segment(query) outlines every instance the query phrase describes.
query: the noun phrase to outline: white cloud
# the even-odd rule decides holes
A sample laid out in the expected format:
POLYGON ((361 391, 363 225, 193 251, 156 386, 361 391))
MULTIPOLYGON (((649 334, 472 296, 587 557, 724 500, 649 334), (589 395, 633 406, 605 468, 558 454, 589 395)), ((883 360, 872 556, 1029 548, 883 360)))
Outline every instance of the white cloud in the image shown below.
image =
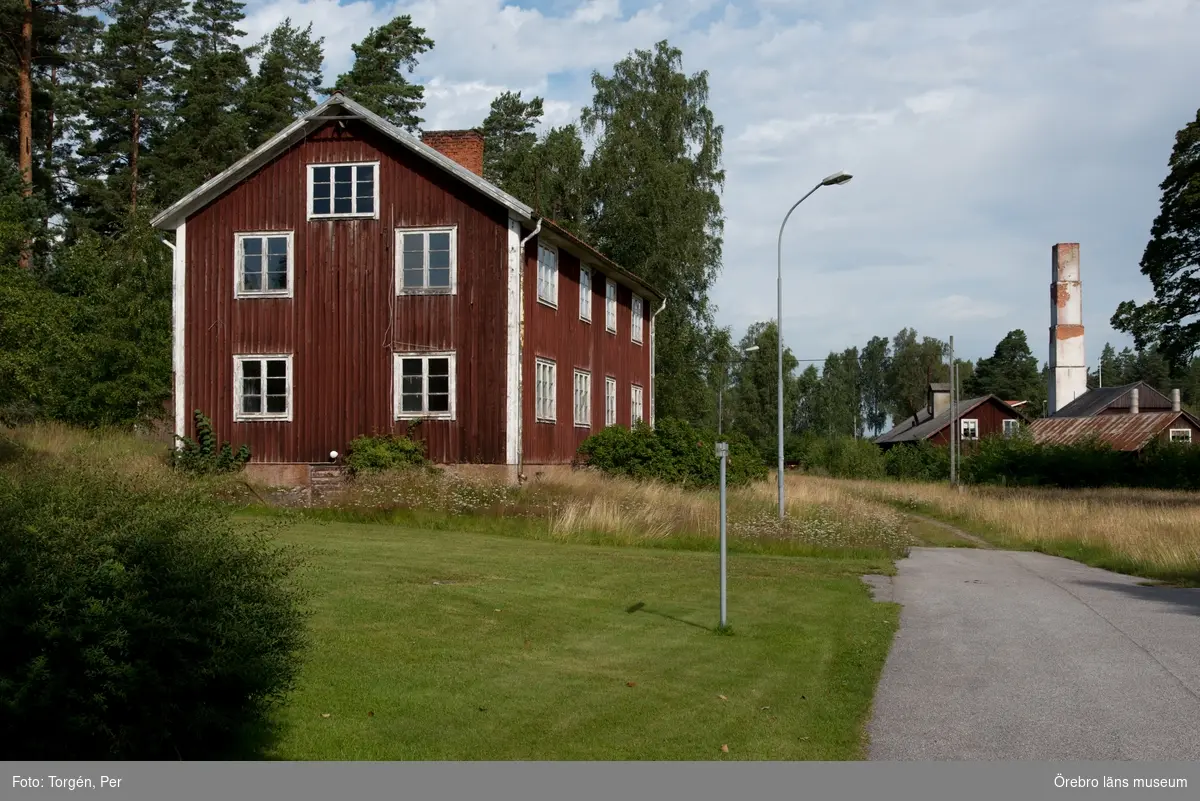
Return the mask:
POLYGON ((721 322, 738 328, 775 315, 776 236, 785 210, 824 175, 843 169, 855 174, 851 184, 819 191, 794 213, 784 233, 785 339, 800 356, 815 357, 911 326, 923 335, 950 336, 967 357, 987 356, 1007 330, 1023 327, 1040 360, 1048 321, 1049 256, 1055 241, 1081 242, 1089 358, 1096 358, 1105 339, 1124 346, 1107 322, 1118 301, 1148 295, 1148 282, 1137 272, 1175 132, 1196 113, 1195 75, 1200 73, 1200 5, 1191 0, 1066 0, 1052 4, 1023 0, 915 0, 904 4, 821 0, 543 0, 537 8, 527 0, 418 0, 385 6, 329 0, 270 0, 251 4, 246 28, 256 39, 288 15, 326 38, 328 80, 350 65, 350 45, 396 14, 410 13, 437 43, 417 75, 427 86, 429 126, 466 127, 481 121, 493 96, 506 88, 546 98, 546 126, 568 123, 590 99, 589 74, 663 38, 682 49, 687 71, 708 70, 713 111, 725 130, 725 266, 713 293, 721 322))

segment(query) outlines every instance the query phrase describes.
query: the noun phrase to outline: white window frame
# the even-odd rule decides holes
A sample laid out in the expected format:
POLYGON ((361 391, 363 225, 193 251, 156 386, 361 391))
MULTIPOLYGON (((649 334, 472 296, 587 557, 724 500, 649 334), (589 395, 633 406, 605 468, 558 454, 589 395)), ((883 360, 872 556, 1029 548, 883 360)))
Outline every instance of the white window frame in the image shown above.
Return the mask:
POLYGON ((591 428, 591 371, 576 369, 574 373, 574 423, 576 427, 591 428))
POLYGON ((535 358, 535 418, 537 422, 556 423, 557 371, 556 362, 549 359, 535 358), (548 385, 548 396, 542 395, 543 379, 548 385))
POLYGON ((592 320, 592 305, 593 285, 592 281, 593 275, 592 270, 588 267, 581 265, 579 285, 580 299, 579 318, 584 321, 590 323, 592 320), (586 278, 586 288, 585 285, 585 276, 586 278))
POLYGON ((233 375, 234 387, 234 422, 262 422, 277 421, 290 422, 293 418, 294 378, 292 354, 269 353, 271 354, 235 354, 233 375), (286 411, 282 413, 266 413, 266 386, 267 374, 266 361, 284 361, 286 365, 286 411), (258 413, 246 413, 242 411, 243 389, 243 364, 251 361, 256 361, 262 363, 263 399, 263 411, 258 413))
POLYGON ((236 298, 289 298, 294 296, 294 232, 290 230, 262 231, 236 232, 234 236, 234 257, 235 275, 234 285, 236 298), (267 272, 265 259, 267 255, 266 238, 282 238, 287 240, 287 257, 286 290, 247 290, 243 288, 244 268, 244 258, 243 243, 245 239, 263 238, 263 283, 265 287, 267 272))
POLYGON ((1189 428, 1169 428, 1168 442, 1190 444, 1192 443, 1192 430, 1189 428), (1178 434, 1183 434, 1187 437, 1176 441, 1175 436, 1178 434))
POLYGON ((644 414, 644 390, 642 386, 637 384, 631 384, 631 398, 630 423, 631 427, 635 426, 638 422, 645 419, 644 414))
POLYGON ((393 411, 395 420, 456 420, 457 370, 455 351, 439 351, 435 352, 393 352, 393 411), (422 406, 428 407, 429 394, 428 387, 428 365, 429 359, 448 359, 449 381, 448 412, 433 412, 425 411, 415 412, 402 410, 403 380, 402 364, 406 360, 422 360, 422 406))
POLYGON ((307 185, 306 212, 308 220, 343 219, 379 219, 380 211, 380 161, 357 161, 355 162, 333 162, 313 163, 307 164, 307 185), (357 208, 357 192, 358 176, 357 167, 373 167, 374 204, 372 213, 361 213, 353 211, 349 213, 333 213, 333 190, 331 181, 330 214, 314 214, 314 171, 319 168, 355 167, 351 198, 352 207, 357 208))
POLYGON ((617 283, 606 277, 606 331, 613 334, 617 333, 617 283))
POLYGON ((557 309, 558 305, 558 297, 560 266, 560 254, 557 246, 539 242, 537 264, 537 298, 539 303, 557 309), (554 268, 552 272, 546 269, 543 254, 552 252, 554 259, 554 268))
POLYGON ((611 376, 605 376, 605 427, 611 426, 617 424, 616 396, 617 398, 617 381, 615 377, 611 376))
POLYGON ((644 302, 641 296, 634 294, 632 295, 631 304, 631 338, 632 342, 641 345, 643 341, 644 322, 643 318, 644 302))
POLYGON ((960 440, 965 441, 979 441, 979 432, 978 419, 974 418, 960 418, 960 440), (973 431, 973 436, 968 436, 967 431, 970 427, 973 431))
POLYGON ((457 295, 457 225, 444 226, 396 228, 394 234, 394 260, 395 282, 398 296, 413 295, 457 295), (450 241, 450 282, 448 288, 440 287, 432 288, 428 286, 429 276, 429 234, 449 233, 450 241), (424 273, 425 287, 404 287, 403 246, 404 235, 422 234, 424 238, 424 273))
POLYGON ((1006 419, 1002 421, 1003 436, 1010 437, 1016 434, 1020 427, 1020 421, 1013 419, 1006 419))

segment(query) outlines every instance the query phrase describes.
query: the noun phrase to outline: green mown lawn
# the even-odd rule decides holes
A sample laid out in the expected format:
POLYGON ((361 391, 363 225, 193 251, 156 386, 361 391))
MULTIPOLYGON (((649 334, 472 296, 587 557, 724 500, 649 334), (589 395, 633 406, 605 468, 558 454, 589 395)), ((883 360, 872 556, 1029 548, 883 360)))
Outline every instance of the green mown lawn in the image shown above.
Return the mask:
POLYGON ((297 760, 702 760, 706 759, 833 760, 860 758, 871 697, 898 621, 898 606, 874 603, 858 576, 866 572, 892 572, 888 561, 733 555, 729 563, 729 636, 718 633, 718 562, 715 554, 558 544, 494 536, 397 528, 383 525, 305 522, 285 530, 285 540, 321 550, 315 561, 313 643, 299 688, 280 714, 281 738, 269 756, 297 760))

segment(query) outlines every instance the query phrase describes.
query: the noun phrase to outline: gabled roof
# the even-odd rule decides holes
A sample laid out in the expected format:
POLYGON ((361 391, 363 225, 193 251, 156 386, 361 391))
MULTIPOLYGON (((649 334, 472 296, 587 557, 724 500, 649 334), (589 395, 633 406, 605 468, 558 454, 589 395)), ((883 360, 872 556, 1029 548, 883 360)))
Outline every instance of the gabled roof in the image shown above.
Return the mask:
POLYGON ((467 184, 506 208, 526 222, 532 221, 534 213, 532 208, 427 144, 415 135, 396 126, 340 93, 335 94, 300 117, 290 125, 218 175, 209 180, 154 217, 152 223, 155 227, 173 230, 188 217, 253 173, 291 145, 335 119, 355 119, 364 122, 399 144, 467 184))
POLYGON ((1130 391, 1136 387, 1139 391, 1139 407, 1146 409, 1170 409, 1172 405, 1170 399, 1144 381, 1140 381, 1125 385, 1092 389, 1072 401, 1050 416, 1056 418, 1078 418, 1091 417, 1099 414, 1108 407, 1130 408, 1130 391))
MULTIPOLYGON (((926 408, 919 411, 915 416, 906 418, 887 432, 874 439, 874 443, 881 445, 886 445, 927 439, 949 425, 951 421, 951 413, 949 408, 934 416, 926 408)), ((957 405, 956 415, 960 420, 976 408, 991 400, 1006 406, 1003 400, 994 395, 987 395, 959 401, 957 405)), ((1027 419, 1018 411, 1009 407, 1018 418, 1027 419)))
POLYGON ((1118 450, 1129 451, 1139 451, 1182 418, 1196 428, 1200 428, 1200 420, 1186 411, 1174 412, 1170 411, 1093 416, 1089 417, 1064 417, 1042 418, 1032 422, 1029 427, 1035 443, 1060 445, 1073 444, 1095 438, 1118 450))

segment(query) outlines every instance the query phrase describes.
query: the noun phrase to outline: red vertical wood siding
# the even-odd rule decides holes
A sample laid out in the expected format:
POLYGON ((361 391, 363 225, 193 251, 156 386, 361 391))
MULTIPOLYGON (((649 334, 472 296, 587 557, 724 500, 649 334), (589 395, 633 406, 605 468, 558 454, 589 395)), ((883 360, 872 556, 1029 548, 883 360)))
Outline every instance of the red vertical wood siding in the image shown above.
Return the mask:
MULTIPOLYGON (((1003 420, 1010 419, 1020 420, 1020 416, 1015 412, 1002 406, 994 400, 988 400, 968 412, 959 412, 959 419, 977 419, 980 439, 992 436, 999 436, 1003 434, 1003 420)), ((930 441, 937 445, 949 445, 950 426, 947 426, 929 437, 930 441)))
POLYGON ((393 351, 456 350, 456 420, 425 422, 418 436, 426 441, 430 458, 440 462, 503 462, 505 458, 505 355, 507 255, 507 210, 360 123, 347 122, 344 130, 330 125, 311 135, 188 219, 186 234, 186 412, 200 409, 211 418, 219 438, 250 445, 255 462, 323 462, 358 435, 407 430, 407 423, 393 421, 393 351), (458 225, 456 296, 396 297, 394 276, 394 230, 398 227, 458 225), (378 160, 378 219, 306 221, 307 164, 378 160), (294 231, 294 275, 292 299, 235 299, 234 233, 264 230, 294 231), (233 355, 255 353, 292 353, 292 420, 288 422, 234 422, 233 355))
POLYGON ((559 247, 558 309, 537 301, 537 236, 527 246, 525 256, 525 342, 522 370, 523 391, 522 402, 524 461, 529 464, 563 464, 571 462, 584 438, 604 428, 605 377, 616 377, 616 425, 631 426, 631 384, 640 384, 643 389, 643 418, 650 420, 650 317, 656 309, 651 307, 652 299, 643 296, 643 327, 641 344, 631 341, 632 290, 618 283, 616 334, 606 331, 606 277, 600 265, 584 263, 592 269, 592 298, 591 323, 579 319, 580 259, 559 247), (557 364, 556 424, 537 422, 535 368, 537 358, 551 359, 557 364), (591 426, 586 428, 574 425, 574 372, 577 368, 591 372, 591 426))

